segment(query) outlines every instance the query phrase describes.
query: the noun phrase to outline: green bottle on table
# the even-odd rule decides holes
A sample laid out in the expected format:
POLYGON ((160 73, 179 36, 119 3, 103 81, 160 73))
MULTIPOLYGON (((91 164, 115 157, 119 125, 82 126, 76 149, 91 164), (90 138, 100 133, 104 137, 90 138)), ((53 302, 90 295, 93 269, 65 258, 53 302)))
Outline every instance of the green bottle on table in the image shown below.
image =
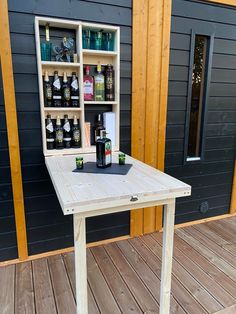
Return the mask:
POLYGON ((97 140, 96 145, 96 153, 97 163, 96 163, 98 168, 104 168, 108 167, 112 165, 112 144, 110 139, 106 137, 106 131, 104 130, 105 131, 101 131, 101 137, 97 140))

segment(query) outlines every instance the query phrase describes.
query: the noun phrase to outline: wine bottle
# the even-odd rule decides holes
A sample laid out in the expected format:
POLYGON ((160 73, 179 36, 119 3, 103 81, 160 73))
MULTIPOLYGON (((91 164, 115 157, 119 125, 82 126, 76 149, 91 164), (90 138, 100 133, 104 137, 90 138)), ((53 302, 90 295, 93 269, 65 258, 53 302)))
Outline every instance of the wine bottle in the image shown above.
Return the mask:
POLYGON ((60 107, 61 105, 61 98, 62 100, 61 91, 61 83, 58 75, 58 71, 56 71, 54 72, 53 89, 53 102, 55 107, 60 107))
POLYGON ((105 130, 105 129, 102 122, 101 114, 98 114, 97 119, 97 121, 95 127, 95 135, 94 142, 95 140, 95 144, 96 142, 101 136, 101 132, 105 130))
POLYGON ((97 73, 94 77, 94 95, 95 101, 104 101, 105 99, 105 89, 104 76, 101 72, 101 66, 99 63, 97 66, 97 73))
POLYGON ((52 105, 52 88, 51 84, 49 80, 48 72, 46 71, 45 70, 44 81, 44 95, 45 107, 51 107, 52 105))
POLYGON ((87 101, 92 101, 94 98, 94 80, 92 76, 90 74, 90 66, 87 65, 85 69, 85 73, 83 81, 84 93, 84 100, 87 101))
POLYGON ((108 64, 106 68, 105 75, 105 100, 110 101, 114 101, 115 99, 115 94, 114 77, 114 70, 112 65, 110 64, 108 64))
POLYGON ((71 89, 71 106, 73 107, 77 107, 81 106, 79 104, 79 89, 78 80, 76 76, 76 72, 72 72, 71 89))
POLYGON ((53 124, 51 119, 51 115, 47 115, 46 124, 46 137, 47 149, 49 150, 54 149, 54 141, 55 143, 54 134, 54 129, 53 124))
POLYGON ((80 125, 79 121, 78 121, 76 116, 74 116, 73 124, 72 129, 72 144, 74 148, 78 148, 81 147, 81 134, 80 125))
POLYGON ((96 155, 97 161, 96 163, 98 168, 105 168, 111 166, 112 162, 112 144, 110 139, 106 138, 106 131, 102 131, 101 138, 98 139, 96 143, 96 155))
POLYGON ((67 148, 71 148, 71 128, 70 123, 68 117, 68 115, 64 115, 64 122, 63 129, 64 133, 63 135, 64 147, 67 148))
POLYGON ((63 129, 61 125, 61 121, 59 116, 57 116, 55 131, 55 145, 56 149, 63 149, 64 145, 63 144, 63 129))
POLYGON ((65 107, 69 107, 70 105, 70 97, 71 99, 70 90, 70 85, 69 85, 66 72, 64 72, 63 75, 63 83, 62 88, 63 102, 63 106, 65 107))

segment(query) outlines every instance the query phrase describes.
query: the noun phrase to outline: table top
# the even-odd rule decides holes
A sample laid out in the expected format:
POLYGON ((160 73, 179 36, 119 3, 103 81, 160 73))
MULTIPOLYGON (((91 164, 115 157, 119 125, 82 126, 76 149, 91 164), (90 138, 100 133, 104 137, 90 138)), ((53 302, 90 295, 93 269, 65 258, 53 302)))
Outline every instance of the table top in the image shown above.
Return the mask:
MULTIPOLYGON (((139 208, 157 205, 157 204, 164 200, 191 195, 191 187, 184 183, 127 155, 126 156, 126 163, 132 164, 132 166, 127 174, 123 175, 118 175, 95 173, 73 172, 76 166, 75 161, 76 155, 65 155, 63 156, 55 156, 45 157, 45 162, 56 192, 60 204, 65 215, 78 213, 85 217, 94 216, 106 213, 121 211, 134 208, 139 208)), ((80 155, 84 158, 84 165, 86 168, 86 162, 96 162, 96 155, 93 153, 80 155)), ((112 158, 114 162, 118 162, 118 153, 113 153, 112 158)))

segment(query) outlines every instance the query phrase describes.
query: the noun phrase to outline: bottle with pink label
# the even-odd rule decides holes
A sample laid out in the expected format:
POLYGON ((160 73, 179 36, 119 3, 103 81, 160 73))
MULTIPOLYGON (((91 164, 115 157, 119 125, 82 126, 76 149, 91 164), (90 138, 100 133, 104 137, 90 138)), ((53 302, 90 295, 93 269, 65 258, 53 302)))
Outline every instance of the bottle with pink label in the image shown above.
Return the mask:
POLYGON ((93 101, 94 99, 94 79, 90 74, 90 66, 87 65, 85 69, 85 73, 83 81, 84 91, 84 100, 87 101, 93 101))

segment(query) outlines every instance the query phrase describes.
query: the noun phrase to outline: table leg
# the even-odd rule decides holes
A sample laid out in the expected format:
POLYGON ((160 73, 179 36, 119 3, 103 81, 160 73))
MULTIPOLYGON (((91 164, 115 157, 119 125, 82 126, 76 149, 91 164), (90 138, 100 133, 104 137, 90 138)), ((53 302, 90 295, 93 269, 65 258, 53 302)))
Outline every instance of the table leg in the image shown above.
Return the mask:
POLYGON ((75 270, 76 292, 77 314, 88 314, 88 310, 87 289, 87 274, 86 251, 86 231, 85 218, 81 218, 75 213, 73 217, 74 221, 74 238, 75 260, 75 270))
POLYGON ((172 266, 173 246, 174 229, 175 209, 175 198, 173 201, 164 206, 164 216, 163 237, 162 260, 161 280, 160 299, 160 314, 169 314, 170 308, 170 303, 171 281, 172 266))

